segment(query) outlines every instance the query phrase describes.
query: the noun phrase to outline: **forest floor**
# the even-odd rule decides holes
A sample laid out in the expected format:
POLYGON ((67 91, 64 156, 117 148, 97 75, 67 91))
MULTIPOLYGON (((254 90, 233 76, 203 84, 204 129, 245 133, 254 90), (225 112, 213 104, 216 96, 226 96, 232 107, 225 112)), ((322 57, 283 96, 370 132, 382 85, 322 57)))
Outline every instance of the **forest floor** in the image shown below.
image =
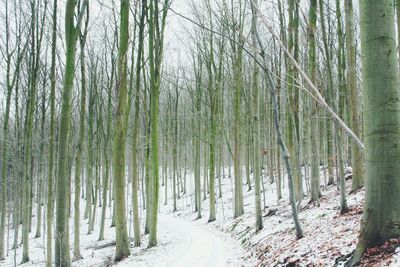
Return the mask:
MULTIPOLYGON (((339 191, 336 185, 331 185, 323 188, 323 173, 321 169, 321 191, 320 206, 308 202, 308 197, 304 197, 300 205, 299 217, 304 237, 297 241, 288 198, 287 184, 282 191, 283 197, 278 203, 275 183, 268 182, 264 185, 266 189, 265 206, 263 214, 264 229, 256 233, 255 228, 254 189, 244 192, 245 214, 237 219, 233 219, 233 193, 230 179, 221 179, 223 198, 217 198, 217 221, 210 224, 222 232, 228 233, 240 242, 247 251, 241 258, 251 260, 253 266, 343 266, 342 262, 356 248, 359 227, 363 211, 364 189, 349 193, 351 186, 351 179, 346 182, 347 193, 348 213, 341 215, 339 211, 339 202, 340 198, 339 191)), ((361 266, 400 266, 400 240, 391 240, 380 248, 370 249, 366 258, 361 262, 361 266)), ((189 212, 189 205, 177 214, 185 219, 194 217, 193 213, 189 212)), ((207 221, 209 206, 208 201, 203 201, 203 222, 207 221)))
MULTIPOLYGON (((208 225, 196 223, 192 223, 176 217, 170 214, 161 213, 159 216, 158 233, 158 245, 151 249, 146 248, 147 242, 147 235, 143 239, 143 243, 141 247, 131 247, 131 256, 115 265, 116 266, 138 266, 183 267, 192 266, 196 267, 219 266, 241 266, 246 265, 239 257, 244 254, 244 249, 234 240, 227 235, 220 232, 208 225)), ((115 250, 115 228, 106 227, 105 235, 106 239, 102 241, 98 241, 98 229, 90 234, 81 234, 81 252, 83 259, 73 262, 72 266, 87 267, 91 266, 96 267, 114 265, 113 258, 115 250)), ((0 266, 44 266, 45 262, 45 257, 44 242, 43 238, 34 238, 34 234, 30 234, 30 261, 22 265, 20 263, 22 252, 22 245, 15 250, 15 263, 14 260, 14 250, 10 251, 8 256, 5 262, 1 262, 0 266)), ((87 223, 82 222, 81 227, 83 233, 87 230, 87 223)), ((73 234, 71 234, 70 240, 72 249, 73 234)), ((106 223, 109 225, 112 218, 108 218, 106 223)))
MULTIPOLYGON (((248 266, 253 264, 240 258, 246 251, 233 237, 219 231, 210 225, 199 221, 193 222, 181 218, 170 212, 160 202, 160 211, 158 221, 158 245, 153 248, 147 249, 148 235, 142 236, 142 245, 138 247, 131 247, 131 256, 116 264, 113 261, 115 250, 115 228, 111 226, 111 207, 107 207, 106 225, 104 235, 106 240, 98 241, 101 208, 97 208, 97 215, 94 232, 87 234, 88 228, 88 221, 82 219, 80 226, 81 232, 80 236, 81 260, 72 262, 72 266, 81 267, 124 266, 136 266, 143 267, 147 266, 168 267, 197 267, 220 266, 248 266)), ((22 254, 22 243, 15 249, 10 249, 5 261, 0 261, 0 266, 5 267, 18 266, 45 266, 45 236, 43 235, 39 238, 34 238, 37 220, 35 206, 32 221, 32 230, 29 235, 30 259, 27 263, 20 265, 22 254)), ((74 237, 73 230, 73 219, 71 218, 69 223, 70 229, 70 253, 73 258, 72 250, 74 237)), ((12 244, 14 230, 10 228, 7 236, 9 249, 12 244)), ((132 217, 128 211, 128 232, 132 234, 132 217)), ((144 222, 144 211, 140 209, 141 222, 144 222)), ((82 200, 81 205, 81 212, 84 212, 84 204, 82 200)), ((162 189, 160 199, 163 199, 162 189)), ((21 236, 22 224, 19 230, 21 236)))
MULTIPOLYGON (((339 212, 339 192, 335 184, 325 188, 321 185, 322 193, 320 206, 308 203, 307 196, 301 201, 299 218, 303 229, 304 238, 296 240, 288 199, 286 183, 282 191, 283 198, 278 202, 275 183, 271 183, 268 177, 264 178, 265 198, 261 195, 265 208, 263 212, 264 229, 256 233, 254 225, 254 189, 248 190, 248 185, 243 185, 245 214, 236 219, 233 218, 233 189, 232 181, 227 175, 221 179, 221 187, 222 198, 219 198, 219 180, 216 181, 216 200, 217 220, 208 224, 209 206, 208 198, 202 201, 202 218, 197 220, 194 212, 193 177, 191 173, 187 173, 187 194, 181 194, 177 202, 177 212, 173 213, 172 199, 168 198, 168 204, 164 205, 165 186, 160 188, 160 209, 158 227, 158 246, 147 250, 147 236, 142 236, 142 247, 131 247, 131 256, 116 265, 119 266, 169 266, 173 267, 198 266, 340 266, 339 259, 348 255, 355 249, 361 216, 364 197, 364 189, 348 194, 349 212, 341 216, 339 212)), ((94 232, 87 234, 88 225, 86 220, 81 220, 81 252, 83 259, 73 262, 72 266, 86 267, 91 266, 107 266, 114 265, 113 260, 115 249, 115 229, 110 227, 111 221, 111 207, 107 207, 105 240, 98 242, 99 230, 100 208, 97 208, 97 220, 94 232)), ((391 240, 379 249, 368 250, 369 257, 362 262, 362 266, 400 266, 400 240, 391 240)), ((35 238, 36 215, 32 221, 32 233, 30 233, 30 261, 22 266, 45 266, 45 237, 35 238)), ((20 264, 22 252, 22 245, 15 250, 9 250, 5 261, 0 262, 0 266, 15 266, 20 264)), ((132 215, 128 206, 128 233, 132 233, 132 215)), ((70 241, 72 250, 73 236, 73 221, 70 220, 70 241)), ((9 244, 11 248, 13 237, 13 230, 9 230, 9 244)), ((172 191, 170 180, 168 181, 168 197, 172 191)), ((141 208, 140 215, 142 223, 144 222, 144 213, 141 208)), ((347 180, 347 188, 351 188, 351 180, 347 180)), ((82 202, 81 212, 85 207, 82 202)), ((131 203, 127 197, 127 203, 131 203)))

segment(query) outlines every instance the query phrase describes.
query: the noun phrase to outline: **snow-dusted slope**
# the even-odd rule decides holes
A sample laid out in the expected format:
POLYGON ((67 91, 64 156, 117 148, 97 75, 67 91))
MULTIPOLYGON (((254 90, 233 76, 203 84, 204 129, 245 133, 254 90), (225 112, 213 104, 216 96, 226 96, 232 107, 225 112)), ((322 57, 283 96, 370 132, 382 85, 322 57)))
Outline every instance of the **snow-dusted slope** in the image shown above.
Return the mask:
MULTIPOLYGON (((213 266, 217 267, 232 266, 248 266, 240 259, 245 253, 238 241, 219 231, 202 220, 191 221, 191 207, 189 205, 191 196, 189 193, 179 199, 180 212, 185 210, 190 216, 183 218, 171 213, 171 205, 164 206, 161 202, 158 226, 158 245, 153 248, 147 249, 147 236, 142 236, 142 247, 131 247, 131 256, 118 263, 117 266, 186 267, 204 267, 213 266)), ((88 227, 87 220, 82 219, 81 223, 80 246, 83 259, 73 262, 71 266, 82 267, 89 267, 108 266, 112 264, 115 250, 115 228, 109 227, 111 223, 111 207, 107 207, 105 235, 105 240, 98 242, 99 231, 100 209, 97 207, 97 217, 94 230, 91 234, 87 234, 88 227)), ((35 232, 29 233, 30 243, 30 261, 20 266, 45 266, 45 237, 34 238, 35 232)), ((9 267, 19 265, 21 261, 22 245, 15 250, 9 250, 5 261, 0 262, 0 266, 9 267)), ((73 235, 73 218, 70 218, 70 246, 72 259, 73 235)), ((128 206, 128 227, 130 234, 132 229, 131 213, 128 206)), ((8 238, 10 246, 12 245, 14 231, 10 229, 8 238)), ((32 219, 32 230, 36 229, 36 219, 35 214, 32 219)), ((142 225, 144 222, 144 211, 140 209, 142 225)), ((163 195, 164 189, 160 188, 160 200, 164 199, 163 195)), ((84 201, 81 201, 81 212, 84 212, 84 201)), ((22 227, 20 225, 20 236, 22 227)))

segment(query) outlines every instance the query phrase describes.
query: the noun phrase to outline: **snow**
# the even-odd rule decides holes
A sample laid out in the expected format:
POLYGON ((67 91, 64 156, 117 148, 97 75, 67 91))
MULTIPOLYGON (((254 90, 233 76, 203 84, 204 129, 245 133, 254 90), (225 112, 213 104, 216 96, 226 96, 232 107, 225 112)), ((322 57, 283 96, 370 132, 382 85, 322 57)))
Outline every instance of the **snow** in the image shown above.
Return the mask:
MULTIPOLYGON (((302 239, 296 240, 289 202, 286 181, 282 191, 283 199, 277 202, 276 187, 264 173, 264 184, 266 191, 265 208, 263 212, 264 229, 258 232, 255 231, 255 208, 254 188, 247 192, 247 185, 243 185, 245 215, 233 219, 233 184, 231 179, 226 176, 221 178, 222 198, 218 198, 218 179, 216 183, 216 221, 208 224, 209 199, 201 201, 203 218, 196 220, 197 215, 194 211, 194 181, 192 172, 187 172, 187 193, 181 195, 177 201, 178 211, 173 213, 173 201, 169 196, 168 204, 164 206, 164 188, 160 187, 160 197, 158 231, 158 246, 147 249, 147 236, 142 236, 142 247, 131 247, 131 256, 118 263, 117 266, 177 266, 284 266, 291 264, 298 266, 334 266, 337 259, 350 253, 355 249, 362 212, 364 194, 363 190, 348 194, 347 199, 350 211, 343 215, 339 215, 339 192, 336 185, 328 186, 322 193, 320 207, 308 203, 306 196, 301 203, 299 218, 305 235, 302 239)), ((115 229, 110 227, 111 221, 111 208, 107 207, 105 234, 105 240, 98 242, 100 213, 98 208, 95 231, 88 236, 87 231, 87 220, 81 220, 81 252, 83 259, 72 263, 72 266, 108 266, 113 263, 115 248, 115 229), (107 247, 99 249, 103 244, 107 247)), ((43 266, 45 261, 45 236, 34 239, 34 232, 30 234, 30 261, 22 266, 43 266)), ((383 261, 385 266, 400 266, 400 248, 391 255, 386 255, 383 261)), ((9 250, 5 261, 0 262, 1 266, 14 266, 14 250, 9 250)), ((22 245, 16 249, 16 264, 21 263, 22 245)), ((130 209, 128 200, 128 229, 131 234, 132 225, 130 209)), ((73 240, 73 222, 71 218, 70 227, 71 257, 73 240)), ((13 232, 10 228, 10 247, 13 239, 13 232)), ((172 192, 171 182, 168 181, 168 192, 172 192)), ((32 221, 34 230, 37 217, 33 217, 32 221)), ((141 209, 141 222, 144 223, 143 209, 141 209)), ((84 209, 84 203, 81 203, 81 213, 84 209)), ((349 179, 347 188, 351 188, 349 179)), ((321 168, 321 178, 324 173, 321 168)))
MULTIPOLYGON (((117 266, 175 266, 179 267, 190 266, 198 267, 203 266, 242 266, 239 257, 246 254, 237 241, 202 221, 189 221, 181 218, 170 212, 168 207, 160 203, 160 211, 158 225, 158 245, 153 248, 147 248, 148 236, 142 236, 142 247, 131 247, 131 256, 117 264, 117 266)), ((87 234, 88 226, 88 221, 83 219, 84 201, 81 200, 80 249, 83 259, 72 262, 72 266, 82 267, 97 266, 107 266, 113 263, 115 248, 112 244, 115 240, 115 228, 110 227, 111 223, 111 208, 107 207, 106 225, 104 235, 106 240, 98 241, 100 225, 101 208, 97 208, 97 213, 95 229, 91 234, 87 234)), ((46 257, 45 246, 45 236, 34 238, 36 226, 36 207, 35 205, 32 220, 32 231, 29 235, 30 243, 30 261, 20 266, 44 266, 46 257)), ((14 250, 9 250, 5 262, 0 262, 0 266, 10 267, 14 265, 14 250)), ((70 247, 71 259, 74 238, 73 231, 73 218, 70 218, 70 247)), ((15 251, 15 263, 19 266, 22 256, 22 244, 15 251)), ((183 203, 188 204, 190 196, 183 196, 179 202, 183 207, 183 203)), ((130 233, 131 228, 130 207, 128 207, 128 228, 130 233)), ((10 229, 9 239, 12 244, 14 230, 10 229)), ((164 199, 162 187, 160 193, 160 201, 164 199)), ((19 238, 21 235, 22 225, 20 225, 19 238)), ((145 218, 141 218, 143 224, 145 218)), ((144 213, 141 208, 141 215, 144 213)))
MULTIPOLYGON (((308 198, 304 197, 301 203, 299 217, 304 236, 301 240, 296 240, 294 227, 288 198, 287 181, 285 176, 282 193, 283 197, 279 202, 277 199, 276 184, 271 182, 265 171, 263 180, 266 191, 265 208, 263 212, 264 229, 256 233, 255 228, 255 204, 253 178, 251 174, 252 191, 247 191, 247 185, 243 184, 245 214, 236 219, 233 218, 233 191, 231 179, 226 176, 221 179, 223 197, 216 200, 217 220, 209 225, 239 241, 245 248, 247 252, 240 259, 247 266, 284 266, 291 264, 298 266, 334 266, 338 258, 347 255, 353 251, 356 246, 364 198, 364 189, 350 193, 351 179, 346 182, 348 206, 350 210, 347 214, 340 215, 339 208, 340 198, 339 191, 336 185, 325 187, 323 180, 324 172, 321 166, 321 200, 320 207, 308 203, 308 198), (269 211, 273 211, 272 215, 268 215, 269 211)), ((190 199, 181 199, 179 202, 177 215, 187 220, 193 220, 196 216, 193 212, 190 199)), ((393 255, 389 255, 384 266, 400 266, 400 250, 393 255)), ((202 212, 203 218, 199 220, 204 224, 208 221, 209 201, 208 199, 202 202, 202 212)), ((346 177, 351 174, 351 168, 346 168, 346 177)), ((216 192, 218 197, 218 181, 216 181, 216 192)), ((169 203, 171 212, 173 203, 169 203)), ((305 183, 303 189, 307 192, 305 183)), ((224 172, 228 174, 228 168, 224 172)), ((189 181, 194 180, 190 176, 189 181)), ((263 204, 263 194, 261 194, 263 204)))
POLYGON ((393 267, 400 266, 400 247, 399 247, 395 250, 395 254, 392 259, 393 261, 390 265, 390 267, 393 267))
MULTIPOLYGON (((201 266, 216 266, 241 266, 232 264, 236 261, 237 255, 243 255, 243 250, 235 241, 228 237, 211 229, 205 225, 185 221, 170 214, 160 214, 158 228, 158 245, 151 249, 146 248, 147 242, 147 237, 143 238, 143 245, 138 248, 131 247, 132 256, 117 264, 117 266, 154 266, 175 266, 179 267, 190 266, 200 267, 201 266)), ((107 240, 97 241, 98 233, 98 228, 90 235, 84 234, 87 227, 86 223, 82 222, 81 228, 82 232, 81 237, 81 252, 83 259, 72 263, 72 266, 107 266, 108 263, 112 262, 115 249, 114 245, 100 249, 96 249, 100 246, 108 244, 115 240, 115 232, 114 228, 106 227, 105 236, 107 240)), ((30 261, 22 266, 43 266, 45 262, 45 252, 43 244, 43 238, 33 238, 34 234, 30 234, 30 261)), ((1 266, 14 266, 12 251, 10 251, 10 255, 6 259, 6 261, 1 263, 1 266)), ((22 251, 22 246, 16 250, 17 266, 20 262, 22 251)), ((110 225, 111 220, 108 217, 106 225, 110 225)), ((72 250, 73 233, 70 238, 72 250)))

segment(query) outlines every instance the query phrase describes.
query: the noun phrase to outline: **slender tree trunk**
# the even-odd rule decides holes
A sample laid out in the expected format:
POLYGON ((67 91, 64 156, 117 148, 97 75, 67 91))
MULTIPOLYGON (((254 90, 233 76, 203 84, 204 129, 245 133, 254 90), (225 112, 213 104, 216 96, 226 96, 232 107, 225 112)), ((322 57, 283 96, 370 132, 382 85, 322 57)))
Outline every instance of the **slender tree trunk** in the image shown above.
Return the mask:
MULTIPOLYGON (((144 189, 145 196, 144 200, 145 199, 143 207, 146 211, 145 225, 144 234, 149 234, 150 215, 149 200, 150 196, 149 189, 150 167, 150 123, 148 105, 148 96, 147 98, 148 92, 148 91, 145 85, 144 98, 144 110, 146 110, 144 117, 145 131, 145 144, 146 142, 145 151, 145 172, 144 181, 145 191, 144 189)), ((143 75, 144 77, 145 79, 145 75, 143 75)))
POLYGON ((200 57, 198 60, 198 65, 196 75, 196 103, 195 101, 196 109, 196 116, 197 114, 196 123, 197 136, 195 138, 195 160, 194 165, 195 163, 194 169, 195 175, 194 180, 195 178, 195 194, 196 204, 197 218, 199 219, 202 217, 201 212, 201 179, 200 175, 201 169, 201 142, 200 138, 202 129, 201 124, 202 97, 201 77, 202 69, 202 65, 200 57))
POLYGON ((238 53, 234 56, 236 57, 234 65, 235 84, 234 101, 234 172, 235 190, 234 199, 235 203, 234 208, 234 219, 244 214, 243 204, 243 193, 242 170, 240 161, 241 137, 241 131, 240 126, 241 114, 240 109, 241 105, 242 75, 242 49, 237 47, 238 53))
POLYGON ((179 187, 178 166, 178 116, 179 94, 179 89, 175 87, 175 99, 174 110, 174 114, 171 121, 173 128, 173 143, 172 141, 173 146, 172 150, 173 156, 173 193, 174 203, 173 201, 174 206, 173 211, 177 211, 177 197, 179 200, 179 187))
MULTIPOLYGON (((260 156, 261 152, 260 141, 259 99, 258 94, 259 96, 258 78, 259 80, 259 71, 257 63, 253 61, 252 86, 252 96, 253 102, 252 106, 253 128, 252 126, 253 132, 254 144, 253 148, 254 158, 254 168, 253 172, 255 181, 255 219, 256 231, 263 229, 263 224, 261 204, 261 196, 260 196, 262 176, 261 175, 261 164, 260 156)), ((251 32, 252 38, 252 43, 255 49, 257 46, 256 26, 257 20, 257 13, 254 5, 256 6, 258 1, 252 1, 252 28, 251 32)))
MULTIPOLYGON (((338 76, 339 84, 337 93, 335 99, 335 104, 339 117, 344 118, 344 113, 346 98, 346 88, 345 73, 346 65, 344 56, 345 46, 343 35, 342 24, 342 19, 340 3, 339 1, 336 1, 336 7, 338 26, 338 50, 337 54, 338 62, 337 66, 338 72, 338 76)), ((336 123, 334 129, 335 129, 334 134, 336 146, 337 162, 337 170, 338 184, 340 192, 340 213, 343 214, 348 211, 348 207, 346 197, 346 190, 345 183, 344 170, 343 149, 342 132, 336 123)))
POLYGON ((155 0, 150 1, 149 14, 149 53, 150 75, 150 83, 151 99, 150 103, 151 129, 151 158, 152 178, 150 183, 151 201, 151 205, 148 206, 151 208, 151 223, 149 227, 149 242, 148 247, 154 247, 157 243, 157 229, 158 207, 159 183, 159 170, 158 147, 158 135, 159 113, 159 103, 161 72, 161 64, 163 52, 163 42, 166 16, 169 4, 169 0, 165 0, 163 4, 163 10, 160 11, 158 5, 160 4, 155 0))
MULTIPOLYGON (((110 173, 109 162, 108 151, 104 151, 105 170, 104 171, 103 178, 103 182, 102 195, 103 193, 102 202, 102 211, 100 227, 99 238, 98 240, 100 241, 104 240, 104 234, 105 222, 107 203, 107 190, 109 182, 109 177, 110 173)), ((109 145, 105 146, 108 147, 108 146, 109 145)))
POLYGON ((30 69, 29 86, 26 113, 24 147, 24 171, 23 178, 24 176, 23 191, 23 227, 22 231, 23 247, 22 263, 29 262, 29 236, 31 220, 32 194, 32 182, 33 170, 32 144, 33 118, 35 110, 38 69, 38 62, 40 50, 37 46, 39 42, 39 35, 37 31, 37 21, 36 15, 37 15, 35 3, 31 3, 31 31, 30 35, 31 41, 30 69))
MULTIPOLYGON (((213 96, 211 96, 210 125, 210 132, 209 155, 209 181, 210 203, 210 207, 208 223, 216 220, 215 197, 215 160, 216 138, 216 133, 217 129, 216 120, 216 100, 215 98, 216 94, 215 89, 211 89, 210 92, 213 96)), ((208 85, 211 86, 213 85, 208 85)))
MULTIPOLYGON (((90 224, 91 226, 92 213, 93 195, 94 165, 94 138, 89 138, 88 143, 87 152, 88 158, 86 166, 86 202, 84 214, 84 218, 88 220, 88 229, 87 233, 89 234, 91 233, 90 224)), ((89 88, 88 119, 88 135, 94 137, 94 124, 95 104, 96 96, 95 87, 92 83, 89 88)))
MULTIPOLYGON (((102 191, 103 197, 102 212, 101 219, 99 237, 99 241, 104 240, 104 233, 106 213, 107 199, 107 190, 111 190, 110 185, 111 187, 110 174, 110 162, 109 152, 111 148, 110 145, 110 140, 112 132, 111 133, 112 121, 112 91, 114 87, 114 63, 111 68, 111 73, 108 88, 107 112, 107 123, 104 144, 104 150, 105 172, 103 178, 103 193, 102 191)), ((109 200, 111 203, 111 198, 109 195, 109 200)))
MULTIPOLYGON (((43 159, 44 150, 45 130, 46 105, 46 94, 45 90, 42 91, 42 95, 41 112, 42 112, 41 119, 41 140, 39 152, 39 169, 38 173, 39 177, 38 185, 37 200, 37 214, 36 231, 35 238, 39 238, 41 236, 42 218, 42 207, 43 203, 42 198, 43 189, 44 189, 43 185, 44 181, 43 182, 44 171, 43 164, 44 166, 43 159)), ((46 83, 47 75, 44 75, 43 89, 44 88, 46 87, 46 83)))
MULTIPOLYGON (((323 0, 319 0, 320 21, 322 34, 323 43, 325 56, 325 62, 327 69, 328 80, 327 97, 327 101, 328 105, 333 106, 334 95, 333 92, 334 91, 333 84, 332 58, 331 53, 329 47, 326 28, 325 21, 325 9, 324 5, 325 5, 323 0)), ((331 119, 326 122, 327 148, 328 172, 329 179, 328 177, 328 185, 334 184, 334 167, 335 163, 334 148, 334 142, 333 138, 334 134, 332 131, 333 128, 331 119)))
POLYGON ((100 159, 99 149, 98 148, 100 144, 100 134, 94 134, 100 132, 100 124, 99 119, 101 112, 98 107, 99 105, 97 100, 98 98, 98 87, 97 61, 94 63, 92 63, 92 73, 91 75, 93 96, 92 94, 93 99, 88 101, 93 101, 93 103, 88 105, 93 109, 93 117, 89 119, 89 131, 93 133, 94 138, 89 139, 89 164, 91 179, 91 184, 90 188, 93 195, 91 199, 90 206, 88 229, 88 234, 90 234, 94 231, 94 227, 98 197, 99 187, 100 173, 99 169, 100 159), (96 122, 96 127, 94 130, 94 125, 96 122))
MULTIPOLYGON (((294 192, 293 180, 291 163, 290 159, 290 155, 285 143, 279 122, 278 107, 278 101, 276 87, 274 81, 271 76, 271 73, 268 67, 267 68, 265 53, 260 53, 262 57, 263 61, 263 68, 265 76, 267 83, 267 87, 269 88, 272 100, 273 108, 273 119, 279 146, 282 152, 282 155, 287 172, 289 192, 289 198, 293 220, 295 225, 296 237, 299 239, 303 237, 302 229, 299 221, 298 214, 294 192)), ((262 49, 260 38, 256 29, 255 31, 257 38, 259 48, 262 49)))
MULTIPOLYGON (((80 181, 82 156, 84 149, 85 127, 86 103, 86 86, 85 53, 85 47, 87 27, 88 24, 86 22, 86 27, 84 33, 80 35, 80 48, 81 52, 80 56, 81 78, 81 91, 80 114, 80 131, 75 164, 74 203, 74 240, 73 257, 73 261, 80 260, 82 257, 80 251, 80 197, 81 183, 80 181)), ((88 18, 86 21, 88 22, 88 18)))
POLYGON ((58 143, 57 178, 56 207, 56 234, 55 238, 56 266, 70 266, 69 257, 69 245, 67 242, 67 222, 68 218, 67 211, 68 205, 67 200, 68 188, 68 151, 70 134, 71 112, 71 100, 75 69, 75 61, 77 37, 78 29, 74 26, 76 1, 68 0, 66 4, 65 22, 66 54, 66 62, 62 95, 62 100, 60 124, 58 143))
POLYGON ((50 96, 50 132, 49 151, 48 168, 47 191, 47 199, 46 222, 46 243, 47 247, 46 252, 46 267, 52 267, 52 257, 53 251, 52 247, 53 235, 53 191, 54 166, 55 142, 55 98, 56 76, 56 63, 57 29, 57 0, 54 0, 53 5, 52 37, 51 58, 50 83, 51 81, 50 96))
POLYGON ((211 34, 209 42, 209 50, 207 58, 208 85, 207 83, 209 98, 209 103, 210 107, 209 112, 210 119, 209 140, 209 177, 209 199, 210 203, 209 216, 208 222, 216 221, 215 193, 216 166, 215 168, 216 147, 217 121, 218 115, 217 103, 218 93, 218 87, 214 83, 214 78, 213 71, 212 67, 214 62, 214 58, 213 35, 211 34))
MULTIPOLYGON (((347 0, 345 3, 345 18, 346 38, 347 64, 346 68, 347 84, 347 89, 349 98, 348 102, 351 116, 350 123, 351 128, 358 137, 361 137, 361 133, 359 109, 356 79, 356 50, 354 34, 354 27, 353 0, 347 0)), ((352 190, 356 190, 364 185, 363 168, 363 161, 362 152, 358 145, 353 141, 351 141, 351 145, 352 173, 352 190)))
POLYGON ((139 170, 138 165, 138 155, 139 149, 137 148, 138 144, 139 126, 140 122, 139 120, 140 90, 141 92, 140 83, 141 62, 142 53, 144 46, 143 38, 144 34, 144 23, 147 7, 146 1, 142 1, 140 21, 139 30, 139 43, 137 55, 135 84, 136 90, 135 99, 134 106, 135 104, 134 117, 133 135, 132 146, 132 169, 133 174, 132 179, 132 200, 133 218, 134 240, 134 245, 139 247, 141 243, 139 215, 138 196, 139 170))
POLYGON ((56 266, 70 266, 68 234, 69 200, 69 190, 65 190, 69 187, 69 174, 68 167, 69 153, 71 118, 71 99, 75 70, 75 61, 77 37, 78 30, 74 25, 74 18, 76 2, 72 1, 67 1, 65 19, 66 29, 66 65, 64 79, 64 84, 62 96, 61 119, 60 125, 59 142, 58 146, 59 150, 57 164, 57 179, 56 226, 56 266))
MULTIPOLYGON (((318 103, 312 99, 311 102, 311 124, 310 138, 312 150, 311 148, 311 201, 316 202, 319 206, 320 187, 319 154, 319 128, 317 125, 319 124, 318 119, 318 103)), ((309 15, 308 42, 308 51, 309 71, 311 80, 314 84, 317 80, 316 73, 317 75, 316 48, 316 42, 315 37, 317 18, 317 0, 310 0, 309 15)))
MULTIPOLYGON (((301 175, 299 166, 298 151, 299 141, 298 134, 299 128, 298 124, 299 120, 298 109, 299 111, 298 90, 295 88, 296 84, 297 72, 293 63, 289 61, 287 73, 288 91, 288 100, 289 98, 287 117, 287 140, 288 150, 291 157, 290 158, 293 173, 295 193, 295 199, 299 201, 302 197, 302 190, 301 175)), ((298 31, 299 23, 298 25, 299 10, 298 6, 299 4, 297 0, 288 0, 289 17, 288 34, 288 50, 294 58, 298 58, 298 31)))
POLYGON ((120 28, 118 60, 118 77, 117 81, 118 99, 118 104, 116 116, 116 120, 114 133, 113 154, 114 197, 115 203, 116 247, 115 261, 117 262, 130 255, 129 245, 127 232, 126 217, 125 188, 125 145, 126 135, 125 114, 127 106, 127 57, 129 33, 129 0, 121 0, 120 16, 120 28))

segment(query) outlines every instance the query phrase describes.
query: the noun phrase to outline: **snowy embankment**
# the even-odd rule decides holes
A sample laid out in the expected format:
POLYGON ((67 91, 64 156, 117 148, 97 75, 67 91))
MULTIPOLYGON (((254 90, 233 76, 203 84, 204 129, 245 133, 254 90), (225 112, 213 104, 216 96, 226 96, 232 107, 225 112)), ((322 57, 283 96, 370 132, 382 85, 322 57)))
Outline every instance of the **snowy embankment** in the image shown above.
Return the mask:
MULTIPOLYGON (((233 193, 231 180, 226 177, 222 180, 222 198, 217 198, 216 202, 217 212, 217 221, 208 224, 221 231, 228 234, 240 242, 247 252, 241 257, 245 262, 244 266, 331 266, 338 265, 339 258, 348 256, 356 247, 359 228, 362 215, 362 209, 364 198, 364 189, 350 193, 351 180, 347 181, 347 200, 349 207, 349 212, 343 215, 339 214, 339 191, 336 185, 332 185, 325 188, 321 185, 321 199, 319 207, 313 204, 309 204, 306 196, 302 201, 299 216, 304 236, 301 240, 296 240, 294 227, 288 197, 286 180, 282 191, 283 197, 278 203, 275 183, 270 183, 268 177, 264 177, 264 185, 266 190, 265 207, 263 214, 264 229, 255 233, 255 205, 254 188, 249 192, 246 185, 244 185, 244 203, 245 215, 233 220, 233 193)), ((389 249, 377 252, 364 261, 362 266, 400 266, 400 249, 393 251, 389 243, 389 249)), ((180 199, 177 215, 190 221, 197 216, 192 211, 191 200, 180 199)), ((202 217, 198 223, 206 223, 208 219, 209 199, 202 201, 202 217)), ((216 181, 216 191, 218 197, 218 185, 216 181)), ((323 174, 321 169, 321 179, 323 174)))

